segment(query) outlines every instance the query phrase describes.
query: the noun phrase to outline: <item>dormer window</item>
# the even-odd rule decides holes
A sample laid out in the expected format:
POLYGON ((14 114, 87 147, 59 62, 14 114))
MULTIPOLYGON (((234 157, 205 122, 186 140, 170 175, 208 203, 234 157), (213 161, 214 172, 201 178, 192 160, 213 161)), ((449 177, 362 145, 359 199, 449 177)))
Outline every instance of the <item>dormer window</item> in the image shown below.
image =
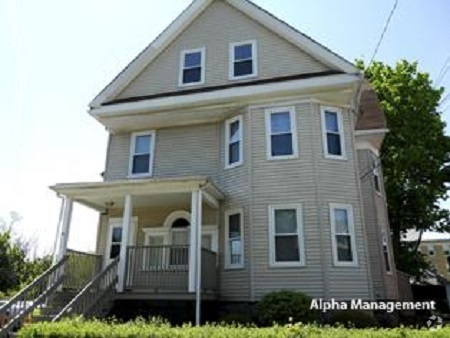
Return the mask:
POLYGON ((230 80, 239 79, 253 77, 257 75, 257 62, 256 41, 248 41, 244 42, 234 43, 230 44, 230 80))
POLYGON ((185 86, 203 84, 205 80, 205 51, 204 47, 199 49, 189 50, 185 50, 181 52, 179 86, 185 86))

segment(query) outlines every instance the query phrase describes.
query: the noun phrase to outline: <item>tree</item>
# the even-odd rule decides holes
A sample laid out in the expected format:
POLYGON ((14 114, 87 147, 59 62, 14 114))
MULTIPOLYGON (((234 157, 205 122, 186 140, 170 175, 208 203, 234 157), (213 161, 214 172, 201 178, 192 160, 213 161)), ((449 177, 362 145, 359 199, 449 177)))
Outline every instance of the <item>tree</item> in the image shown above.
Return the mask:
POLYGON ((20 223, 21 219, 20 215, 11 211, 9 222, 0 217, 0 294, 8 294, 17 291, 24 286, 32 281, 49 267, 51 263, 51 258, 47 255, 41 258, 30 257, 31 251, 35 245, 34 239, 26 239, 14 233, 14 224, 20 223))
MULTIPOLYGON (((445 126, 438 108, 444 89, 433 87, 429 74, 419 71, 417 62, 411 63, 402 59, 393 67, 376 61, 365 71, 365 75, 378 96, 385 114, 389 131, 381 150, 381 160, 384 174, 388 208, 394 249, 398 268, 411 273, 417 273, 419 267, 424 265, 417 251, 423 232, 429 230, 441 232, 450 231, 450 212, 440 206, 440 202, 447 199, 447 182, 449 182, 450 140, 445 134, 445 126), (401 241, 403 235, 411 228, 420 232, 419 240, 412 249, 401 241), (411 265, 412 254, 416 263, 411 265)), ((357 64, 361 69, 365 68, 363 62, 357 60, 357 64)))

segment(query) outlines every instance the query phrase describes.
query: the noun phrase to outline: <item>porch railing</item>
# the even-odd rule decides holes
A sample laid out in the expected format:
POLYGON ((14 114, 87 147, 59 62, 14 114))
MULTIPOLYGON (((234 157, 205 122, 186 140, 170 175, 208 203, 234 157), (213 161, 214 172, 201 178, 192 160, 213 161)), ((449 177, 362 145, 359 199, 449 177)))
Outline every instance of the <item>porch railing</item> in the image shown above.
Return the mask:
POLYGON ((95 275, 101 271, 102 263, 102 259, 101 255, 86 253, 73 250, 68 250, 68 258, 65 269, 65 276, 63 284, 63 288, 66 289, 79 290, 87 284, 95 275))
POLYGON ((118 279, 117 277, 118 259, 116 257, 104 270, 100 272, 79 292, 77 296, 70 301, 52 321, 54 322, 66 317, 78 315, 81 315, 85 317, 91 317, 101 315, 103 311, 108 311, 115 293, 115 286, 118 279))
MULTIPOLYGON (((189 268, 189 245, 166 245, 164 246, 132 246, 127 248, 126 277, 126 289, 131 290, 142 290, 157 292, 188 292, 189 268)), ((215 290, 217 285, 216 266, 216 254, 206 249, 202 249, 202 289, 215 290)))
POLYGON ((0 325, 0 337, 3 338, 8 336, 10 331, 19 326, 26 320, 30 320, 35 309, 45 304, 48 298, 57 290, 58 286, 62 283, 64 275, 63 274, 67 264, 68 256, 65 256, 64 258, 51 267, 7 302, 7 303, 0 307, 0 318, 8 318, 8 321, 1 327, 0 325))

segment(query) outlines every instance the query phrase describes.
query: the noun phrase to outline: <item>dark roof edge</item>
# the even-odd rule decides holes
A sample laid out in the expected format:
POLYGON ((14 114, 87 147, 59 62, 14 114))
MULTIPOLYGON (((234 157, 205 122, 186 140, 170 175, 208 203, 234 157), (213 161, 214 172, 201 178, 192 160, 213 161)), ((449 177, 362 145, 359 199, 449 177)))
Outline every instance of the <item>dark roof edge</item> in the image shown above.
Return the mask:
POLYGON ((330 70, 321 72, 307 73, 278 77, 251 81, 222 85, 206 87, 191 89, 161 93, 150 95, 138 96, 114 100, 104 103, 103 106, 107 106, 116 104, 136 102, 153 99, 194 94, 214 91, 238 87, 242 87, 267 84, 280 82, 294 80, 307 79, 315 77, 328 76, 341 74, 345 74, 343 71, 330 70))

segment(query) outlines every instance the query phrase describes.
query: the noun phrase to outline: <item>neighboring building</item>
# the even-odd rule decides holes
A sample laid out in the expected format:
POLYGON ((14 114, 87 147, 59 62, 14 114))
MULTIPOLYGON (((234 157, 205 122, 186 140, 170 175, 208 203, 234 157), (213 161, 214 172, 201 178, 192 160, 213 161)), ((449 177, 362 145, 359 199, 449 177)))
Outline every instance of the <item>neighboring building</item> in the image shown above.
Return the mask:
MULTIPOLYGON (((55 261, 66 255, 72 205, 76 202, 98 211, 100 216, 96 251, 105 267, 119 257, 116 299, 193 300, 199 275, 203 300, 218 300, 225 306, 253 304, 269 292, 282 289, 299 290, 313 297, 343 299, 396 299, 398 295, 395 263, 393 259, 382 172, 378 155, 387 128, 378 100, 352 64, 247 0, 196 0, 149 46, 120 73, 90 104, 89 114, 100 122, 109 134, 104 182, 59 184, 51 188, 65 199, 55 261), (196 270, 196 258, 201 245, 201 273, 196 270)), ((79 236, 76 229, 70 229, 72 235, 79 236)))
POLYGON ((419 247, 420 253, 424 254, 438 274, 448 280, 450 280, 450 239, 431 239, 422 241, 419 247))

